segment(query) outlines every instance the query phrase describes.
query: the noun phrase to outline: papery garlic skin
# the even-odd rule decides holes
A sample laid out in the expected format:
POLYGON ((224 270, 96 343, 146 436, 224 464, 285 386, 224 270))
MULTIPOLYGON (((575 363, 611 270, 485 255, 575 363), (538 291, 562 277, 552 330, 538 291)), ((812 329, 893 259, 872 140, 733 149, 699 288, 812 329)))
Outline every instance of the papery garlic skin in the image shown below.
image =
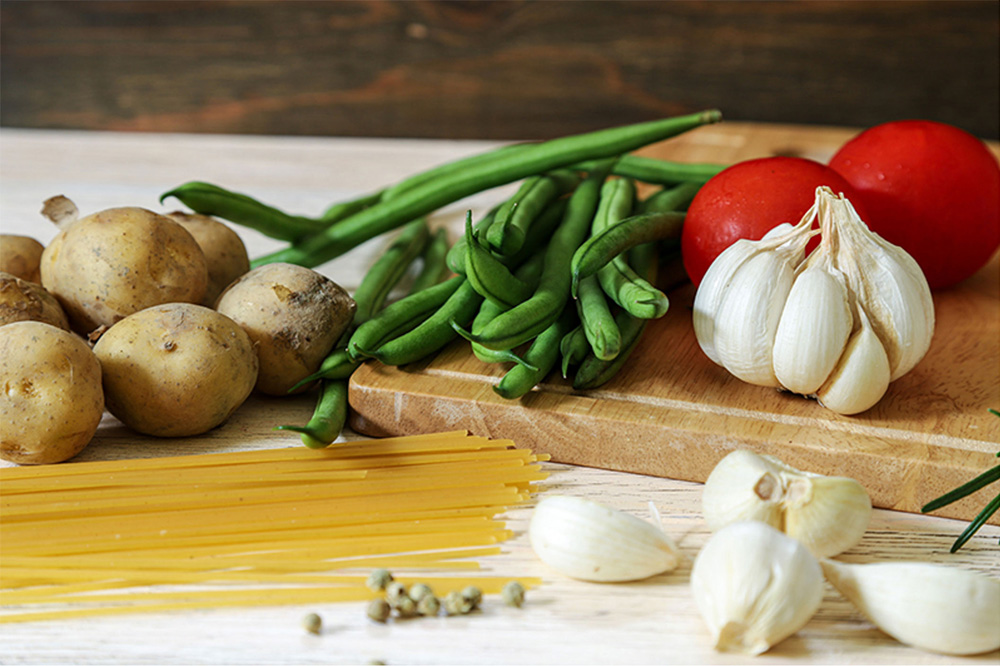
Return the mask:
POLYGON ((826 560, 821 563, 826 578, 870 620, 883 631, 902 643, 928 651, 954 655, 969 655, 989 652, 1000 648, 1000 579, 948 566, 914 562, 858 564, 848 564, 826 560))
POLYGON ((702 494, 702 511, 710 530, 717 531, 732 523, 749 520, 763 522, 799 541, 817 557, 829 557, 847 550, 860 542, 869 524, 873 512, 870 497, 862 485, 851 478, 826 476, 800 471, 771 456, 759 455, 742 449, 729 454, 719 462, 707 478, 702 494))
POLYGON ((712 635, 717 650, 755 655, 763 652, 802 628, 816 612, 823 597, 823 578, 818 561, 798 542, 762 522, 739 522, 727 526, 712 536, 696 557, 691 574, 691 587, 698 608, 712 635))
POLYGON ((620 582, 644 579, 676 568, 682 558, 678 548, 660 527, 632 515, 592 501, 576 497, 552 495, 540 501, 534 511, 529 527, 529 537, 533 550, 540 559, 555 570, 572 578, 595 582, 620 582))

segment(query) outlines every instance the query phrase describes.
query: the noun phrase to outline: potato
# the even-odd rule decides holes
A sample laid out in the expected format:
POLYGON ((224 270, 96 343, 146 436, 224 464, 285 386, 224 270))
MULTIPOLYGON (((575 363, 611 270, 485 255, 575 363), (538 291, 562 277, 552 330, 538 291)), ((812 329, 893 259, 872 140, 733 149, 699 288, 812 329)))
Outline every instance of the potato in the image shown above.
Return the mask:
POLYGON ((9 273, 0 272, 0 326, 17 321, 41 321, 70 331, 68 320, 57 300, 39 284, 18 278, 9 273))
POLYGON ((92 439, 100 423, 104 409, 101 368, 96 356, 84 340, 72 333, 43 322, 22 321, 0 326, 0 384, 5 388, 0 394, 0 458, 19 464, 40 464, 61 462, 78 454, 92 439))
POLYGON ((264 394, 284 396, 296 384, 318 370, 322 361, 352 321, 356 305, 346 291, 330 279, 313 270, 292 264, 276 263, 261 266, 251 271, 229 286, 219 298, 216 309, 241 325, 256 344, 260 367, 256 388, 264 394))
POLYGON ((208 274, 204 254, 191 234, 175 221, 142 208, 124 207, 105 210, 77 220, 61 230, 43 252, 40 266, 42 283, 61 303, 74 330, 86 334, 101 326, 109 326, 129 315, 151 306, 171 302, 201 303, 207 286, 208 274))
POLYGON ((208 284, 202 304, 213 307, 219 295, 231 283, 251 269, 247 250, 239 235, 224 223, 209 216, 175 211, 166 215, 180 224, 191 233, 205 254, 208 272, 208 284))
POLYGON ((256 382, 258 365, 252 342, 244 331, 229 318, 203 306, 186 303, 171 303, 151 307, 124 318, 102 334, 93 349, 103 368, 104 388, 108 410, 128 427, 142 434, 164 437, 192 436, 203 433, 225 422, 248 397, 256 382))
POLYGON ((0 234, 0 271, 8 273, 24 280, 40 283, 39 263, 44 247, 40 242, 33 238, 25 236, 8 234, 0 234))

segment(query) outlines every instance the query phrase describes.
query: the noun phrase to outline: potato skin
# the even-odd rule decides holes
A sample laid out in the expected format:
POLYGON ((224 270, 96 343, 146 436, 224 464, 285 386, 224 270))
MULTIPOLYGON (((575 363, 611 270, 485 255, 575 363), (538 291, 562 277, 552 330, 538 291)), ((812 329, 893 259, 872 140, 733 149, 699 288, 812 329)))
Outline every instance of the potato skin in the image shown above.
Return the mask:
POLYGON ((40 275, 39 266, 44 247, 40 242, 33 238, 21 235, 5 234, 0 234, 0 271, 9 273, 21 279, 40 284, 40 275))
POLYGON ((94 351, 102 365, 107 409, 128 427, 139 433, 162 437, 194 436, 223 424, 249 396, 256 382, 258 365, 252 342, 244 331, 232 320, 204 306, 186 303, 172 303, 150 307, 123 319, 106 331, 97 341, 94 351))
POLYGON ((216 309, 234 320, 245 329, 256 345, 260 368, 256 389, 263 393, 278 396, 286 396, 294 385, 316 371, 337 340, 353 320, 356 304, 343 288, 316 271, 292 264, 274 263, 261 266, 251 271, 229 286, 219 298, 216 309))
POLYGON ((19 321, 0 327, 0 384, 6 388, 0 395, 0 458, 19 464, 41 464, 61 462, 75 456, 90 442, 100 423, 104 409, 101 368, 96 356, 82 339, 74 334, 46 323, 34 321, 19 321))
POLYGON ((74 330, 86 334, 101 326, 109 326, 129 315, 150 306, 171 302, 199 303, 204 297, 208 276, 204 254, 191 234, 175 221, 142 208, 123 207, 109 209, 81 218, 59 233, 43 252, 40 266, 42 283, 61 303, 74 330))
POLYGON ((218 297, 227 286, 250 270, 250 261, 245 245, 237 233, 224 223, 210 216, 175 211, 166 215, 180 224, 192 234, 205 255, 208 272, 208 282, 205 296, 202 300, 203 305, 214 307, 218 297))
POLYGON ((70 330, 68 320, 57 300, 39 284, 18 278, 10 273, 0 272, 0 326, 18 321, 41 321, 66 330, 70 330))

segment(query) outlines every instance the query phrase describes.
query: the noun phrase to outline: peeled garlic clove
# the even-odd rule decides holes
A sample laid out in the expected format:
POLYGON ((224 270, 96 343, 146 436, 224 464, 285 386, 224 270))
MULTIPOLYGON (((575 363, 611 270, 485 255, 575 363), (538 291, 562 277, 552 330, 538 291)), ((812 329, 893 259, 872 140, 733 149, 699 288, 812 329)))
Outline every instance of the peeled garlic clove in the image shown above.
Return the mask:
POLYGON ((629 514, 582 498, 555 495, 544 498, 536 507, 529 525, 529 538, 536 555, 549 566, 563 574, 577 579, 596 582, 618 582, 644 579, 673 569, 679 564, 681 556, 675 544, 660 527, 629 514))
POLYGON ((778 387, 779 383, 773 371, 772 354, 775 334, 787 296, 793 284, 794 268, 781 253, 773 250, 756 254, 741 266, 723 295, 715 320, 714 346, 721 363, 731 374, 744 381, 756 385, 778 387))
POLYGON ((803 270, 794 281, 784 305, 775 335, 773 349, 773 369, 778 382, 789 391, 809 396, 820 388, 832 372, 846 345, 852 330, 853 319, 850 311, 846 286, 840 272, 818 263, 803 270))
POLYGON ((710 529, 717 531, 729 524, 746 520, 760 521, 780 530, 803 544, 816 558, 835 555, 856 545, 864 535, 872 514, 872 505, 868 494, 860 483, 850 478, 826 476, 800 471, 771 456, 763 456, 739 449, 729 454, 718 463, 706 481, 702 498, 703 515, 710 529))
MULTIPOLYGON (((696 337, 703 351, 715 363, 721 365, 714 344, 715 326, 714 322, 722 295, 730 283, 737 270, 751 257, 760 251, 760 243, 746 239, 740 239, 728 247, 714 260, 705 274, 696 293, 693 308, 693 325, 696 337)), ((761 240, 769 240, 787 234, 793 230, 792 224, 783 223, 768 231, 761 240)))
POLYGON ((874 406, 886 392, 891 379, 891 374, 888 356, 880 340, 875 334, 863 310, 858 310, 861 328, 852 335, 837 366, 825 383, 816 393, 817 400, 825 407, 838 413, 847 415, 860 413, 874 406))
POLYGON ((729 525, 713 535, 697 556, 691 574, 692 591, 699 611, 711 631, 717 650, 739 652, 753 655, 760 654, 797 631, 806 624, 816 611, 823 596, 823 577, 817 560, 797 541, 760 522, 741 522, 729 525))
POLYGON ((879 628, 900 642, 922 649, 946 654, 965 655, 984 653, 1000 648, 1000 580, 966 570, 934 564, 909 562, 893 563, 848 564, 826 560, 822 562, 823 571, 829 581, 879 628))

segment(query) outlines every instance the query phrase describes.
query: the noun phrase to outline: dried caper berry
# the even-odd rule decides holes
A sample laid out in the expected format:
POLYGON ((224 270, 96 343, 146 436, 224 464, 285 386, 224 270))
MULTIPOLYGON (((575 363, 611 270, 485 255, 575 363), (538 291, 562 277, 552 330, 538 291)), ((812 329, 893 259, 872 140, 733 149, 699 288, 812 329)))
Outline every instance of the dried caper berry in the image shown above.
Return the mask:
POLYGON ((304 629, 310 633, 315 634, 321 633, 322 627, 322 619, 317 613, 310 613, 302 618, 302 625, 304 629))
POLYGON ((367 587, 373 591, 381 591, 385 589, 389 583, 393 582, 393 576, 389 571, 383 568, 372 570, 366 582, 367 587))
POLYGON ((525 594, 525 590, 522 584, 515 580, 507 583, 502 589, 501 596, 504 602, 508 605, 517 607, 521 607, 524 601, 525 594))
POLYGON ((461 595, 470 605, 470 610, 475 609, 478 607, 482 600, 482 591, 477 586, 468 586, 462 590, 461 595))
POLYGON ((417 604, 417 612, 423 616, 436 616, 439 612, 441 605, 439 599, 432 594, 427 594, 421 598, 417 604))
POLYGON ((426 595, 433 595, 433 591, 428 585, 421 583, 414 583, 409 590, 409 594, 410 598, 419 603, 426 595))
POLYGON ((371 601, 367 609, 367 613, 368 617, 377 622, 386 622, 390 616, 391 613, 391 609, 388 603, 385 599, 377 598, 371 601))

